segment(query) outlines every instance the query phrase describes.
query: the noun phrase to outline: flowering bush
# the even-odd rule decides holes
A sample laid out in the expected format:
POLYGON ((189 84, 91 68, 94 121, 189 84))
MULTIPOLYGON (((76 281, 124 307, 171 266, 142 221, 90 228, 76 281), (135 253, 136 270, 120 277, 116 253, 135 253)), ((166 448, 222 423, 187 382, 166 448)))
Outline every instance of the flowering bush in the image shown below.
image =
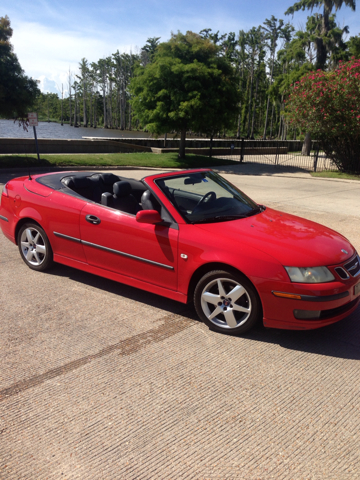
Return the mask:
POLYGON ((292 124, 298 126, 303 132, 310 132, 313 138, 318 140, 326 155, 333 160, 341 171, 360 172, 360 61, 353 58, 348 62, 341 63, 337 70, 329 72, 320 71, 312 72, 302 77, 300 81, 291 86, 291 91, 287 101, 286 109, 288 118, 292 124))

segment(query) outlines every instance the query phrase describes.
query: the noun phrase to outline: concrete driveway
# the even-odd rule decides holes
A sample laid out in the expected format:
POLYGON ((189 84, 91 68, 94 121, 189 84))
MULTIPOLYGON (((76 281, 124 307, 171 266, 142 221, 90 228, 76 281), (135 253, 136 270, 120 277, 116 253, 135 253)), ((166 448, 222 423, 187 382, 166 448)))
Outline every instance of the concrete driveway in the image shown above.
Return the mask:
MULTIPOLYGON (((30 271, 21 260, 16 247, 0 235, 0 479, 7 479, 252 479, 360 479, 360 309, 341 322, 317 331, 299 332, 257 329, 245 337, 233 338, 211 332, 197 320, 192 310, 178 303, 60 265, 47 274, 30 271)), ((261 175, 242 166, 240 171, 223 174, 258 202, 323 223, 343 233, 360 251, 360 183, 313 179, 308 174, 278 171, 261 175)), ((129 176, 140 179, 147 172, 131 170, 129 176)), ((0 183, 4 183, 11 174, 2 174, 0 183)))

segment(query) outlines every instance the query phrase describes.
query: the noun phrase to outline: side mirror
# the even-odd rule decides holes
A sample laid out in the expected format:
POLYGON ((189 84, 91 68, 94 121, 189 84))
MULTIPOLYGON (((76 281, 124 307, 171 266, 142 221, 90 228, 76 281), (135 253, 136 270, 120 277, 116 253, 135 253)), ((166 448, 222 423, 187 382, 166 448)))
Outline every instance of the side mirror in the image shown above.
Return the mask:
POLYGON ((153 224, 161 223, 162 219, 159 213, 155 210, 143 210, 136 213, 136 221, 140 223, 153 224))

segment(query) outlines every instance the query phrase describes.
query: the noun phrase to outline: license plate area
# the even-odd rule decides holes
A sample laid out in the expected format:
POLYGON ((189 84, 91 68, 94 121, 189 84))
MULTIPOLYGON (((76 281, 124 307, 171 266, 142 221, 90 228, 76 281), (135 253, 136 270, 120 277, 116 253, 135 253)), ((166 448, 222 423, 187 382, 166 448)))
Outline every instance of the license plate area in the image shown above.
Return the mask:
POLYGON ((360 294, 360 281, 358 284, 354 286, 354 296, 356 296, 360 294))

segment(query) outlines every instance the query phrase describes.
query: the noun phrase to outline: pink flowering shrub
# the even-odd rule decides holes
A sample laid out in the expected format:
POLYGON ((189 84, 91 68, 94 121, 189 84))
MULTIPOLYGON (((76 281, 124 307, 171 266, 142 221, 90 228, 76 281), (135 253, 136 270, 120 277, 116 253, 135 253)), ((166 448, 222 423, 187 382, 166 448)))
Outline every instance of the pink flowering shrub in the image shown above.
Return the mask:
POLYGON ((304 132, 310 132, 313 138, 319 141, 322 148, 329 158, 333 160, 341 171, 360 172, 360 61, 353 58, 348 62, 341 63, 336 71, 325 72, 320 70, 307 74, 292 86, 286 105, 287 116, 291 124, 299 127, 304 132))

